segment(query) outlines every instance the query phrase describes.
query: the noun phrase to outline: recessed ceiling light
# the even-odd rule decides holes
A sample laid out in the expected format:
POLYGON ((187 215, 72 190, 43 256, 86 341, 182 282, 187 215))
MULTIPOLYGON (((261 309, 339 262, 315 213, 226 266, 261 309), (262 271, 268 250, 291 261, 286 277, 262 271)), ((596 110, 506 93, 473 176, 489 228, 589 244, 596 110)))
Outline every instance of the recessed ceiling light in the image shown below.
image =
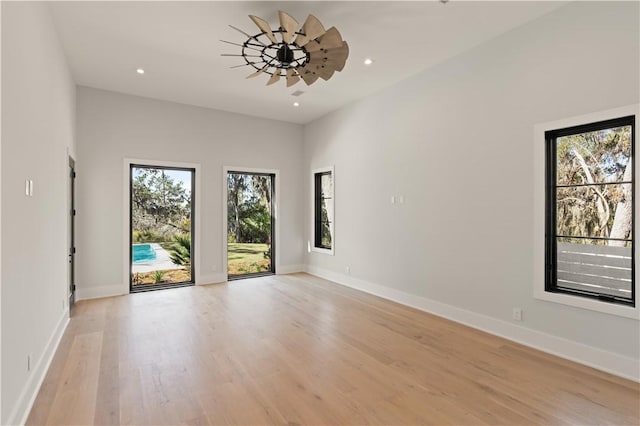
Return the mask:
POLYGON ((143 74, 145 73, 144 69, 140 68, 139 68, 135 71, 139 74, 143 74))
POLYGON ((300 105, 300 103, 298 102, 294 102, 293 105, 295 107, 299 107, 300 105))
POLYGON ((373 64, 374 61, 370 58, 366 58, 364 61, 364 64, 368 66, 372 64, 373 64))

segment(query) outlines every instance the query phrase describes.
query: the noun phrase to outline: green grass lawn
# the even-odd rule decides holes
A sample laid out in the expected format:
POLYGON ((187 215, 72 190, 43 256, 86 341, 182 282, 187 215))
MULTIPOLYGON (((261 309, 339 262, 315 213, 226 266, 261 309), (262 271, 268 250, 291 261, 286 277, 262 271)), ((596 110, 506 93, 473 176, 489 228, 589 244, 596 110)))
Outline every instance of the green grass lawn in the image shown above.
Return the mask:
POLYGON ((264 257, 264 253, 269 250, 268 244, 248 243, 228 243, 228 271, 229 275, 238 275, 250 273, 270 271, 270 259, 264 257))

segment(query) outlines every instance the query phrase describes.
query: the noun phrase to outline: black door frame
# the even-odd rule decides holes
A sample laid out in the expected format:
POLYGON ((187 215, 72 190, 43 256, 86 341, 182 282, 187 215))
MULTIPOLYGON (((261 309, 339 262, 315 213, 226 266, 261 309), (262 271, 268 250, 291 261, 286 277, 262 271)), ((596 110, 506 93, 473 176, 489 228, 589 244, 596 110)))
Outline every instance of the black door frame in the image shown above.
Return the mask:
POLYGON ((68 301, 70 314, 75 302, 75 293, 76 289, 75 280, 75 257, 76 253, 75 240, 75 219, 76 215, 75 202, 75 181, 76 177, 75 166, 75 160, 70 156, 68 157, 69 165, 69 220, 69 251, 68 255, 69 263, 69 296, 68 301))
POLYGON ((195 272, 195 228, 196 216, 195 218, 196 194, 195 188, 196 180, 196 168, 172 166, 160 166, 148 164, 129 163, 129 223, 128 240, 129 254, 128 258, 129 270, 129 292, 133 293, 188 286, 194 286, 196 281, 195 272), (132 282, 133 252, 133 172, 133 168, 154 169, 163 170, 186 171, 191 173, 191 227, 190 231, 191 237, 191 270, 190 272, 191 280, 184 282, 156 284, 150 284, 134 287, 132 282))
POLYGON ((225 231, 225 244, 227 252, 226 258, 227 264, 227 280, 234 280, 264 276, 276 274, 276 219, 275 215, 276 199, 276 173, 264 172, 255 172, 230 169, 226 171, 225 180, 225 186, 227 193, 227 206, 223 206, 227 210, 228 202, 228 176, 231 174, 235 174, 257 176, 266 176, 271 178, 271 204, 270 208, 271 216, 271 242, 270 249, 271 253, 270 260, 270 271, 233 275, 229 274, 228 269, 228 242, 227 238, 228 232, 228 214, 227 217, 227 228, 225 231))

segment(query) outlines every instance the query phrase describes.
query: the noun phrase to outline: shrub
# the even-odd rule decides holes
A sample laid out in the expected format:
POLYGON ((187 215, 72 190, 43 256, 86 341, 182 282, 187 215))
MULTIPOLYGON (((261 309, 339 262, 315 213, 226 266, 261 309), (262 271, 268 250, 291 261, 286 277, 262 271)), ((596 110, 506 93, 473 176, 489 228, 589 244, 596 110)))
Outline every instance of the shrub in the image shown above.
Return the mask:
POLYGON ((182 266, 186 268, 190 268, 191 262, 191 239, 190 234, 179 234, 174 236, 174 242, 168 251, 172 262, 178 266, 182 266))
POLYGON ((159 232, 152 230, 133 230, 133 243, 152 243, 163 242, 167 240, 166 237, 159 232))
POLYGON ((153 271, 152 276, 154 283, 160 283, 164 280, 165 272, 161 270, 155 270, 157 271, 153 271))

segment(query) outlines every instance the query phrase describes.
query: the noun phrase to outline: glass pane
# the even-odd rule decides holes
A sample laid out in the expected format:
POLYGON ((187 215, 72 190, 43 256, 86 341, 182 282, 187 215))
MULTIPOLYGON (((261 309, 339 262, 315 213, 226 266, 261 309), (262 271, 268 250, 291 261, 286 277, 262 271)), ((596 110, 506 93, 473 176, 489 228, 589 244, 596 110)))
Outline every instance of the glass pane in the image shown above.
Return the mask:
POLYGON ((191 274, 191 221, 192 203, 191 192, 194 172, 187 170, 158 168, 148 167, 131 167, 131 226, 132 230, 131 287, 136 288, 144 286, 173 284, 193 281, 191 274))
POLYGON ((631 289, 632 283, 632 250, 631 243, 606 240, 599 240, 595 241, 558 238, 557 247, 557 287, 562 288, 608 295, 630 300, 632 295, 631 289), (620 245, 626 243, 626 247, 620 245))
POLYGON ((632 184, 604 184, 598 185, 561 188, 556 189, 557 215, 557 235, 566 236, 607 238, 618 239, 632 239, 632 184))
POLYGON ((331 199, 324 199, 322 200, 321 201, 321 213, 320 218, 317 219, 324 222, 332 222, 333 220, 333 200, 331 199))
POLYGON ((321 244, 323 247, 330 248, 332 243, 332 231, 331 233, 332 224, 328 223, 322 223, 321 228, 321 244))
POLYGON ((322 198, 332 198, 333 196, 333 182, 331 173, 329 173, 321 175, 321 193, 322 198))
POLYGON ((610 182, 631 181, 632 175, 631 164, 629 160, 631 156, 631 125, 561 137, 556 139, 557 185, 565 185, 610 182))
POLYGON ((228 182, 227 195, 227 268, 229 276, 238 276, 272 271, 272 216, 273 176, 248 173, 229 173, 227 177, 228 182))

